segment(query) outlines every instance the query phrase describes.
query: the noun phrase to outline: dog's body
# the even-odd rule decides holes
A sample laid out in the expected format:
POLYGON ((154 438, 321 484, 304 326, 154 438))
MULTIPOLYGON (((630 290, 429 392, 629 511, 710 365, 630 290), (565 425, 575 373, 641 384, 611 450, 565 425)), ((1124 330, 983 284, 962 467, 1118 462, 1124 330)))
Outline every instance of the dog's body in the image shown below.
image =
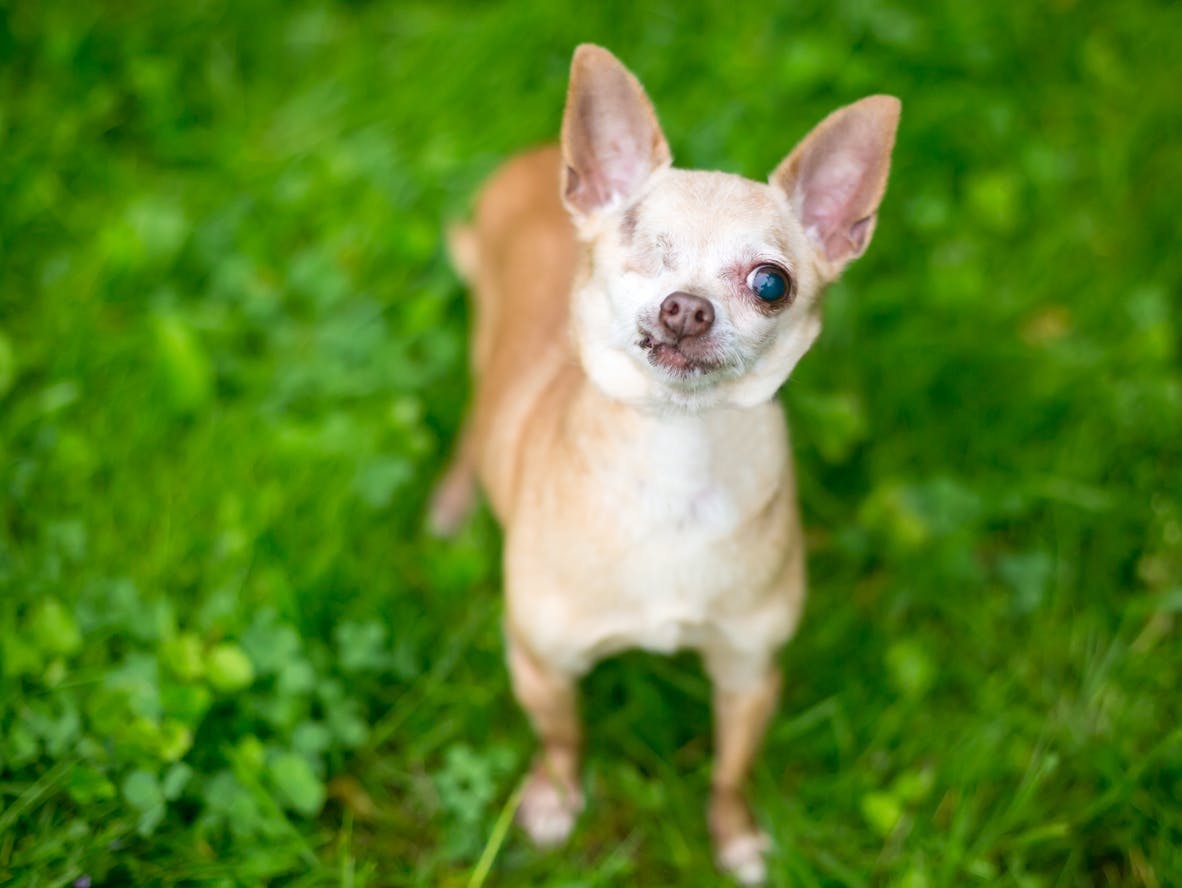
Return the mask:
POLYGON ((788 637, 801 603, 801 559, 784 419, 778 402, 771 399, 752 408, 664 414, 639 411, 604 395, 587 379, 570 348, 568 301, 554 295, 570 291, 577 247, 573 228, 559 198, 560 152, 548 147, 512 160, 484 189, 469 236, 483 246, 475 292, 478 315, 473 361, 479 384, 472 420, 478 471, 497 517, 506 526, 506 582, 509 631, 549 663, 578 675, 603 656, 635 646, 668 653, 680 647, 772 650, 788 637))
POLYGON ((452 255, 474 288, 476 396, 455 463, 436 495, 432 518, 440 529, 455 525, 470 504, 472 482, 477 475, 505 531, 506 637, 514 690, 544 744, 518 813, 527 831, 541 844, 565 839, 582 804, 576 772, 580 737, 574 685, 597 660, 626 648, 699 650, 715 688, 717 759, 709 820, 721 865, 746 882, 762 879, 764 844, 740 792, 779 689, 776 654, 796 626, 804 596, 804 558, 784 416, 774 394, 819 331, 819 291, 869 240, 897 119, 897 101, 878 97, 858 115, 839 111, 816 130, 821 149, 855 143, 836 168, 806 142, 762 185, 728 174, 674 170, 654 115, 638 83, 606 50, 582 46, 575 56, 561 151, 549 147, 512 159, 485 185, 471 227, 452 232, 452 255))

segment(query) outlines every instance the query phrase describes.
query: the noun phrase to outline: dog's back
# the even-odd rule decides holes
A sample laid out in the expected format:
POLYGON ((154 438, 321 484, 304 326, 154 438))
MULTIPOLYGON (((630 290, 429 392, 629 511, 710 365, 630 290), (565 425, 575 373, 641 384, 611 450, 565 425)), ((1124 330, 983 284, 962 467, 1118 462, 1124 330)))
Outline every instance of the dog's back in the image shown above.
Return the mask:
POLYGON ((474 316, 471 361, 475 382, 474 399, 455 461, 438 489, 432 509, 432 523, 439 531, 451 531, 462 521, 474 500, 474 483, 478 475, 497 517, 503 521, 511 509, 519 440, 540 394, 552 385, 559 374, 580 372, 573 360, 568 330, 569 300, 576 250, 573 228, 559 197, 560 151, 555 144, 520 154, 499 168, 481 190, 471 224, 453 227, 449 233, 449 247, 455 267, 471 288, 474 316))

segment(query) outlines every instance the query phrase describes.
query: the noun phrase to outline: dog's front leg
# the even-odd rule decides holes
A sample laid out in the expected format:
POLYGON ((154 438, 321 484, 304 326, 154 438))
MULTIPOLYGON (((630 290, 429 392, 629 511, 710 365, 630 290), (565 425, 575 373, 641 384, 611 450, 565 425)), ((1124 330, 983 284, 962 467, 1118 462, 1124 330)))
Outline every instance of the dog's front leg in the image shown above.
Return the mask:
POLYGON ((735 688, 720 681, 723 670, 708 657, 706 665, 714 680, 715 760, 709 814, 709 824, 719 866, 743 884, 760 884, 766 877, 765 853, 769 846, 769 839, 757 826, 742 791, 753 759, 761 743, 768 721, 776 706, 781 682, 780 671, 773 667, 757 673, 758 677, 735 688))
POLYGON ((530 720, 541 744, 530 773, 517 814, 518 821, 538 846, 553 846, 566 841, 584 804, 578 777, 581 731, 578 714, 576 677, 561 673, 543 662, 518 640, 509 639, 508 661, 514 693, 530 720))

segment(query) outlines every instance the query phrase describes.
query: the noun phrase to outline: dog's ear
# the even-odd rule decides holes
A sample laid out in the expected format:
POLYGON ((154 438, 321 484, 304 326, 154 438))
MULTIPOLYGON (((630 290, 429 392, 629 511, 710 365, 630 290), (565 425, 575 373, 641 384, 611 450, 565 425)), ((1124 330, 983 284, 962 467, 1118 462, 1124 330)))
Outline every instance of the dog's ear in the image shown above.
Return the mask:
POLYGON ((671 154, 653 108, 638 80, 607 50, 591 44, 582 44, 574 52, 562 130, 562 195, 564 203, 577 222, 584 222, 601 210, 621 205, 634 195, 652 173, 671 164, 671 154))
POLYGON ((874 95, 834 111, 812 130, 771 175, 770 182, 784 191, 819 253, 823 272, 831 279, 837 276, 847 263, 861 255, 869 243, 875 224, 877 210, 885 190, 901 105, 893 96, 874 95))

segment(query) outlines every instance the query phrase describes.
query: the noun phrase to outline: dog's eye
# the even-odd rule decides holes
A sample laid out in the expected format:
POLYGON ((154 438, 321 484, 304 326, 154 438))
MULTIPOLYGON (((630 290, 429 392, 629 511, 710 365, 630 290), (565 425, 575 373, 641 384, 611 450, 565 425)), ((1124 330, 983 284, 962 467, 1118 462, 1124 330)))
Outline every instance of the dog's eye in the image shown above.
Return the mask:
POLYGON ((778 302, 786 297, 790 291, 789 282, 786 276, 778 267, 766 264, 758 266, 748 275, 747 284, 754 294, 761 300, 768 303, 778 302))

